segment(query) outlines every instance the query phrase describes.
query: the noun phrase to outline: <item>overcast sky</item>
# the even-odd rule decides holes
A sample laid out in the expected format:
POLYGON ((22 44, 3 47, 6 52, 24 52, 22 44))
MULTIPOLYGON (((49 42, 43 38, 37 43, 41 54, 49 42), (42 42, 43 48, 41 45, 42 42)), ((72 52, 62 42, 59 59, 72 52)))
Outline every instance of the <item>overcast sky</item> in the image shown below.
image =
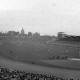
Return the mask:
POLYGON ((45 34, 56 35, 57 33, 57 32, 61 31, 65 32, 69 34, 78 35, 80 35, 80 0, 0 0, 0 31, 4 31, 13 30, 20 31, 22 27, 23 27, 26 33, 30 31, 33 32, 40 32, 41 34, 45 34))

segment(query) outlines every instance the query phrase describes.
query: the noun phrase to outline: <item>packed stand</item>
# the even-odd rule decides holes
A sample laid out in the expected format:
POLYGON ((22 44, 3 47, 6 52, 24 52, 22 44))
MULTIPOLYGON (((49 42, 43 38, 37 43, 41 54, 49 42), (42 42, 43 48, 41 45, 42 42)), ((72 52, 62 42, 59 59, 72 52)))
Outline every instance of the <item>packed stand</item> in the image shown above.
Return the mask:
MULTIPOLYGON (((0 80, 75 80, 73 79, 64 78, 62 77, 52 76, 41 74, 29 73, 23 72, 25 71, 14 70, 1 67, 0 68, 0 80)), ((78 78, 78 80, 79 80, 79 79, 78 78)))

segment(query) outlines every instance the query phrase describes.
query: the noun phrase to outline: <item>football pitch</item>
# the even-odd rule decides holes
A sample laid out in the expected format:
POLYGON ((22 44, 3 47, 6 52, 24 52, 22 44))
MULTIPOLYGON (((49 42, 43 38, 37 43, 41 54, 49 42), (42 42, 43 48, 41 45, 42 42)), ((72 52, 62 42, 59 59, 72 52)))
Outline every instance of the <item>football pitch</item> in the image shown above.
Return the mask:
POLYGON ((69 57, 78 58, 79 58, 79 56, 80 48, 78 48, 74 46, 61 45, 55 44, 55 43, 51 45, 52 44, 45 44, 38 41, 24 41, 26 42, 22 41, 24 42, 20 41, 15 41, 17 42, 13 41, 15 42, 7 42, 9 43, 5 42, 1 43, 0 41, 0 51, 2 54, 6 54, 5 53, 15 58, 22 59, 20 60, 25 60, 26 61, 28 59, 34 59, 38 60, 36 59, 41 60, 48 60, 49 58, 53 58, 54 55, 54 57, 59 56, 65 56, 65 55, 69 57), (66 52, 67 50, 67 54, 66 52))

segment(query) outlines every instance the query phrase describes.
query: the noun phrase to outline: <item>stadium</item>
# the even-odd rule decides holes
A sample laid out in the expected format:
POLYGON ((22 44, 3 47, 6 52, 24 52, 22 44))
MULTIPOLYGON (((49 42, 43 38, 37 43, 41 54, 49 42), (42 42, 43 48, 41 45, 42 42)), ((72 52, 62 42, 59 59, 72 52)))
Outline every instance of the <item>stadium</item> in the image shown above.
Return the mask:
POLYGON ((71 41, 71 42, 63 40, 60 40, 58 37, 54 38, 56 37, 49 38, 49 36, 46 38, 42 36, 35 37, 31 36, 25 36, 24 31, 21 34, 16 37, 17 36, 12 35, 12 34, 10 31, 11 34, 7 36, 1 36, 0 39, 0 67, 1 65, 0 72, 1 76, 0 77, 1 79, 10 80, 26 80, 30 79, 37 80, 41 79, 46 80, 44 79, 55 80, 79 80, 80 76, 80 72, 79 74, 80 68, 80 62, 79 57, 80 59, 79 52, 80 50, 78 42, 77 41, 74 45, 74 40, 71 41), (11 77, 10 75, 11 73, 11 77), (30 77, 27 77, 28 76, 30 77))
POLYGON ((80 0, 0 0, 0 80, 80 80, 80 18, 80 0))

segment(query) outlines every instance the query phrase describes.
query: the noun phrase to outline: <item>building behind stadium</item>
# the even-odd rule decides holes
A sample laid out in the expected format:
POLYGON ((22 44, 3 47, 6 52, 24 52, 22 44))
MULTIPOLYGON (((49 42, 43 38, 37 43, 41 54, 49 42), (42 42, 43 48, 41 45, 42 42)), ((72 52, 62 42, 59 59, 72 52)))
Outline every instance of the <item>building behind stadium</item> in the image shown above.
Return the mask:
POLYGON ((65 34, 64 32, 58 32, 58 38, 59 40, 68 41, 73 41, 80 42, 80 36, 72 35, 65 34))

